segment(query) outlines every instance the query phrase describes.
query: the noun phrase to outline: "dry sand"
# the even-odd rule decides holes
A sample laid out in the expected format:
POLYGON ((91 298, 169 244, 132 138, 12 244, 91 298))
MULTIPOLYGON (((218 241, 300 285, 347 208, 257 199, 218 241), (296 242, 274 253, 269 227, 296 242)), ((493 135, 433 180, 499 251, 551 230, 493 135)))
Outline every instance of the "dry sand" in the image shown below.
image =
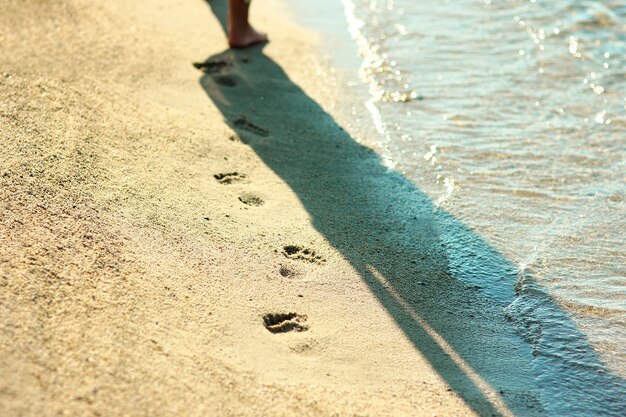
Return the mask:
MULTIPOLYGON (((509 347, 515 342, 497 309, 479 294, 448 279, 435 229, 422 221, 416 248, 396 248, 381 200, 364 194, 383 172, 374 153, 349 139, 324 109, 333 103, 332 74, 316 56, 316 35, 291 24, 280 4, 258 0, 253 17, 259 28, 270 29, 271 44, 248 52, 228 52, 221 26, 205 1, 146 0, 94 2, 75 0, 0 0, 0 371, 0 408, 2 416, 348 416, 441 416, 520 414, 513 409, 533 410, 535 396, 525 378, 506 376, 528 365, 527 351, 509 347), (271 328, 285 332, 271 333, 264 325, 264 314, 294 312, 299 316, 271 328), (395 273, 416 298, 409 300, 403 287, 389 282, 395 273), (213 56, 204 73, 191 65, 213 56)), ((213 4, 219 14, 224 4, 213 4)))

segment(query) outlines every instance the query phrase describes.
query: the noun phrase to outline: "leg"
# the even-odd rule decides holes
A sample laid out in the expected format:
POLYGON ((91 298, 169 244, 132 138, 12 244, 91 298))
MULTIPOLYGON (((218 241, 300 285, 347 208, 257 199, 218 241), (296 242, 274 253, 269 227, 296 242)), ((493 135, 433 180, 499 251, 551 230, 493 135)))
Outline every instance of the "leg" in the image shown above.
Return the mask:
POLYGON ((267 37, 265 34, 257 32, 248 22, 249 7, 249 0, 229 0, 228 31, 229 45, 234 48, 242 48, 267 41, 267 37))

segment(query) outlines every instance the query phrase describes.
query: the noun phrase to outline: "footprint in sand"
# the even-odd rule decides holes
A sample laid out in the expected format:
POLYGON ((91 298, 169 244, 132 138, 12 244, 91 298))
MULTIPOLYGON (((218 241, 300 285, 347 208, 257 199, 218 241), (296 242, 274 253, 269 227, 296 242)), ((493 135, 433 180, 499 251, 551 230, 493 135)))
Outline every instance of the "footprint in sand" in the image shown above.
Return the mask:
POLYGON ((235 87, 237 84, 236 80, 233 77, 229 76, 217 76, 219 77, 215 77, 215 82, 220 85, 228 87, 235 87))
POLYGON ((289 266, 281 265, 279 269, 279 273, 282 277, 287 278, 291 278, 297 275, 297 271, 289 266))
POLYGON ((193 66, 198 69, 205 73, 213 76, 213 78, 217 84, 228 87, 235 87, 237 84, 236 80, 232 76, 226 75, 219 75, 224 73, 228 69, 232 68, 232 63, 225 60, 209 60, 199 63, 193 63, 193 66))
POLYGON ((269 136, 269 131, 256 125, 251 123, 244 115, 233 122, 234 126, 239 129, 245 130, 260 136, 265 137, 269 136))
POLYGON ((296 344, 290 346, 290 350, 295 353, 302 355, 308 355, 314 353, 317 344, 314 340, 310 340, 296 343, 296 344))
POLYGON ((314 263, 321 263, 326 261, 312 249, 311 249, 296 245, 287 245, 283 247, 282 254, 286 257, 292 259, 302 260, 314 263))
POLYGON ((307 317, 296 313, 270 313, 263 316, 263 320, 265 328, 272 333, 283 333, 293 331, 302 332, 308 330, 308 327, 302 323, 306 322, 307 317))
POLYGON ((249 193, 240 196, 239 199, 242 203, 251 206, 260 206, 264 204, 264 200, 259 197, 259 196, 249 193))
POLYGON ((214 74, 219 73, 223 70, 232 66, 232 63, 225 60, 206 60, 208 61, 197 63, 193 63, 193 66, 198 69, 205 73, 210 74, 214 74))
POLYGON ((224 184, 231 184, 231 183, 243 180, 246 176, 237 172, 232 172, 230 173, 223 173, 215 174, 214 177, 219 183, 224 184))

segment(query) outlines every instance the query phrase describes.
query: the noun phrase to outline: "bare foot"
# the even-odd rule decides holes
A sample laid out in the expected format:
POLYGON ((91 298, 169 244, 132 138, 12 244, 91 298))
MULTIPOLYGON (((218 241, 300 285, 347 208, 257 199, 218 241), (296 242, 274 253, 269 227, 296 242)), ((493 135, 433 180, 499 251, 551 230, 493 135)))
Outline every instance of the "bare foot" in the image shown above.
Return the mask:
POLYGON ((228 29, 228 37, 229 45, 233 48, 242 48, 261 43, 267 42, 267 35, 257 32, 249 23, 249 16, 250 0, 229 0, 228 29))
POLYGON ((243 48, 254 45, 266 42, 269 40, 266 34, 257 32, 253 27, 248 24, 242 27, 237 27, 237 25, 233 25, 230 29, 228 39, 230 47, 235 48, 243 48))

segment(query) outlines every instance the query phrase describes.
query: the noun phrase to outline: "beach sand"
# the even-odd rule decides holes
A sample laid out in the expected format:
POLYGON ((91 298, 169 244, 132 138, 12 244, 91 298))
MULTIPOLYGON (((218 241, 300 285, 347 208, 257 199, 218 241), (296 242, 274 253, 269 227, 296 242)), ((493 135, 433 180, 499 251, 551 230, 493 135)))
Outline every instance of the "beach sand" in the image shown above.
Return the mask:
POLYGON ((382 194, 362 192, 376 188, 385 174, 374 152, 352 141, 331 117, 334 91, 332 73, 316 55, 317 35, 293 24, 279 2, 258 1, 253 10, 255 25, 270 32, 271 44, 246 52, 227 51, 223 30, 216 16, 223 12, 224 3, 187 2, 152 0, 94 2, 1 0, 0 27, 0 407, 3 416, 350 416, 420 416, 509 415, 516 406, 533 408, 535 396, 524 379, 509 376, 527 365, 527 352, 513 347, 516 343, 499 310, 477 292, 448 278, 435 228, 418 218, 414 247, 400 248, 382 194), (493 385, 499 375, 507 387, 493 385))

